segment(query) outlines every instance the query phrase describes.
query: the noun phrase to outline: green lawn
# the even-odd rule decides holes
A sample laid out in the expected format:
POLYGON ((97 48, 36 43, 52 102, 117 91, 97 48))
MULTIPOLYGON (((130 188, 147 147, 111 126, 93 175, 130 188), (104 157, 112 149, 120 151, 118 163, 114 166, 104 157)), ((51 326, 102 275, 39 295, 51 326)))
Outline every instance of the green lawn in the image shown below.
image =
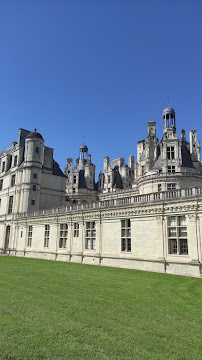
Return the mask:
POLYGON ((111 359, 152 359, 197 360, 202 359, 202 281, 199 279, 129 270, 50 261, 0 256, 0 359, 111 359))

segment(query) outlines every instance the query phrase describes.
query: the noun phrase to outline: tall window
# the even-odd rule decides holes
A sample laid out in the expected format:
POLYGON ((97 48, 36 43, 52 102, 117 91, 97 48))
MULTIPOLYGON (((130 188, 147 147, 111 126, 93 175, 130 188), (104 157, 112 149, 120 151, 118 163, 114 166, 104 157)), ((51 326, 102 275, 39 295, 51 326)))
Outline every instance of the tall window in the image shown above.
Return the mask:
POLYGON ((45 229, 44 240, 44 247, 49 247, 49 239, 50 229, 50 225, 45 225, 45 229))
POLYGON ((74 175, 74 179, 73 183, 76 184, 77 177, 75 176, 77 175, 74 175))
POLYGON ((174 149, 174 147, 173 146, 169 147, 168 145, 167 150, 167 159, 169 159, 170 160, 175 158, 174 149))
POLYGON ((86 225, 86 243, 85 245, 86 249, 95 250, 96 248, 96 223, 94 222, 87 222, 86 225))
POLYGON ((8 210, 8 214, 11 214, 13 211, 13 196, 10 196, 9 199, 9 205, 8 210))
POLYGON ((5 170, 5 162, 3 162, 2 165, 2 172, 6 171, 5 170))
POLYGON ((32 246, 32 226, 29 226, 28 229, 28 233, 27 246, 30 247, 32 246))
POLYGON ((187 231, 187 227, 186 220, 185 216, 170 216, 172 217, 168 217, 168 250, 169 254, 183 255, 187 255, 188 253, 187 231))
POLYGON ((74 237, 79 237, 79 223, 74 223, 74 237))
POLYGON ((11 186, 12 188, 15 184, 15 175, 12 175, 11 180, 11 186))
POLYGON ((2 190, 3 186, 3 180, 0 180, 0 190, 2 190))
POLYGON ((121 251, 130 252, 131 252, 131 224, 130 219, 124 219, 126 220, 121 220, 121 251))
POLYGON ((168 166, 168 173, 174 173, 175 171, 175 166, 168 166))
POLYGON ((39 147, 36 147, 36 153, 39 153, 40 150, 39 147))
POLYGON ((17 154, 14 158, 14 165, 12 166, 16 167, 17 165, 17 161, 18 157, 17 154))
POLYGON ((10 225, 8 225, 7 227, 6 225, 6 229, 5 244, 5 250, 8 249, 9 245, 10 235, 10 225))
POLYGON ((67 244, 68 230, 68 225, 66 224, 60 224, 60 231, 59 244, 59 248, 67 248, 67 244))

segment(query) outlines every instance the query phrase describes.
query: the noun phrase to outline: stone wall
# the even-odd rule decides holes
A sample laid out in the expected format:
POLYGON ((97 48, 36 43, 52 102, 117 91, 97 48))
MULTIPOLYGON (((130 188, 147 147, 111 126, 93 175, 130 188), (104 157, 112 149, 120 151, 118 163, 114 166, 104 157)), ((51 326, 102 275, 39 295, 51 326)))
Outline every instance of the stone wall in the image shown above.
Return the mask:
POLYGON ((120 204, 117 199, 116 204, 111 205, 105 201, 99 203, 76 206, 72 208, 61 208, 15 215, 11 218, 0 218, 0 247, 2 252, 12 255, 82 263, 145 270, 201 277, 201 246, 202 212, 202 197, 200 189, 184 189, 183 196, 179 191, 175 193, 169 192, 170 200, 167 195, 160 199, 153 197, 151 201, 143 197, 139 197, 144 201, 135 202, 135 196, 133 200, 125 204, 120 204), (175 253, 170 253, 168 233, 168 221, 171 216, 185 218, 188 247, 188 254, 175 253), (123 231, 122 220, 130 220, 130 226, 129 241, 131 238, 131 248, 123 249, 123 231), (67 240, 65 246, 60 248, 61 224, 68 224, 67 240), (6 226, 10 226, 10 234, 9 243, 5 249, 6 226), (44 246, 46 225, 49 229, 48 246, 44 246), (95 232, 88 233, 89 223, 95 223, 95 232), (32 227, 31 246, 28 242, 29 227, 32 227), (75 225, 80 229, 75 236, 75 225), (91 237, 87 246, 89 233, 91 237))

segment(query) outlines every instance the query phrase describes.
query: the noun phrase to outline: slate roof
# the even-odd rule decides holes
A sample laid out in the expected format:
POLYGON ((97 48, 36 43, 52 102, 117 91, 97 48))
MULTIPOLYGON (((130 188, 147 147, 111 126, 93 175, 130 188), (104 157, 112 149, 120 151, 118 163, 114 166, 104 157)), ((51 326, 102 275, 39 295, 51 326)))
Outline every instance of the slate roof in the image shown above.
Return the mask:
POLYGON ((8 154, 11 155, 12 153, 12 146, 11 148, 5 149, 0 153, 0 156, 4 154, 8 154))
POLYGON ((53 161, 53 175, 61 176, 62 177, 66 177, 60 168, 58 163, 54 160, 53 161))
MULTIPOLYGON (((192 168, 194 167, 193 164, 189 150, 186 145, 182 145, 181 149, 182 159, 182 167, 192 168)), ((154 164, 152 168, 152 169, 156 170, 155 169, 161 170, 162 168, 161 160, 160 155, 154 164)))
POLYGON ((82 189, 86 188, 86 184, 84 174, 84 170, 80 170, 79 173, 79 188, 84 188, 82 189))
POLYGON ((35 139, 33 138, 44 140, 41 134, 35 131, 34 132, 30 132, 26 137, 26 139, 35 139))
POLYGON ((193 168, 193 164, 191 158, 190 153, 187 147, 185 146, 187 145, 182 145, 181 149, 182 151, 182 166, 184 167, 193 168))

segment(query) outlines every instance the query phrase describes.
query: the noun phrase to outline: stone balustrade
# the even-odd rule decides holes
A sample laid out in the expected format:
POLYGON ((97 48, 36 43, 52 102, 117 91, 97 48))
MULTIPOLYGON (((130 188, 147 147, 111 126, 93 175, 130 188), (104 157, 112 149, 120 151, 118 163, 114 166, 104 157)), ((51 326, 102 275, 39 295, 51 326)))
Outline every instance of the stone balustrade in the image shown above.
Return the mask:
POLYGON ((141 203, 165 201, 165 200, 180 199, 193 197, 202 197, 202 186, 200 187, 188 188, 168 191, 155 193, 134 195, 123 197, 119 194, 120 196, 114 199, 102 200, 95 203, 73 205, 69 207, 65 206, 53 209, 41 210, 30 212, 16 214, 13 216, 17 219, 20 219, 30 217, 37 217, 42 216, 62 214, 76 212, 107 208, 128 205, 133 205, 141 203))

